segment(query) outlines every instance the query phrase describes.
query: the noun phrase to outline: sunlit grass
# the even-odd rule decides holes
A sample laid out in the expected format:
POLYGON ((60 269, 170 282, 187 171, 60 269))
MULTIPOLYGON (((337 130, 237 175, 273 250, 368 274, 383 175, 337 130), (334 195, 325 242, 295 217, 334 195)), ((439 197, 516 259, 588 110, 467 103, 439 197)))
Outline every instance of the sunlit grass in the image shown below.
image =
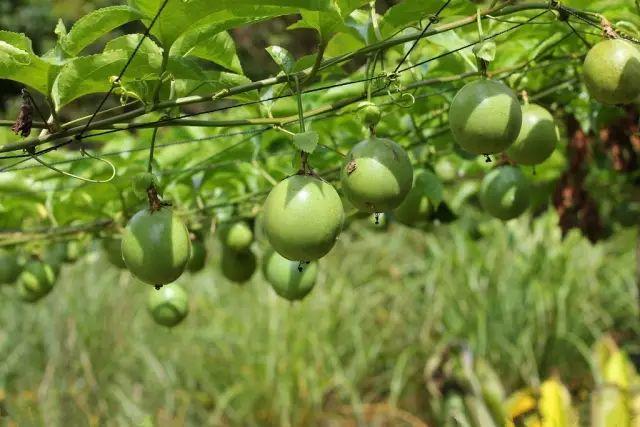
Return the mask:
POLYGON ((0 312, 0 387, 6 393, 1 410, 20 425, 284 425, 315 425, 348 419, 367 422, 374 414, 400 424, 412 415, 428 420, 428 404, 423 371, 427 358, 452 341, 466 342, 476 355, 492 362, 508 389, 537 384, 556 369, 567 382, 589 374, 584 352, 604 330, 637 336, 638 330, 634 272, 635 232, 621 232, 611 240, 594 246, 573 232, 562 241, 552 213, 530 223, 527 218, 505 224, 493 220, 481 225, 483 238, 474 242, 464 224, 436 228, 428 233, 394 226, 386 233, 371 232, 362 224, 356 224, 322 265, 317 287, 304 302, 291 304, 277 298, 258 273, 244 288, 227 282, 216 272, 216 255, 203 273, 180 281, 191 294, 191 313, 184 323, 171 331, 153 324, 144 307, 149 288, 130 279, 128 274, 105 267, 105 259, 93 253, 74 266, 65 269, 54 292, 35 306, 19 303, 12 289, 3 288, 0 312))

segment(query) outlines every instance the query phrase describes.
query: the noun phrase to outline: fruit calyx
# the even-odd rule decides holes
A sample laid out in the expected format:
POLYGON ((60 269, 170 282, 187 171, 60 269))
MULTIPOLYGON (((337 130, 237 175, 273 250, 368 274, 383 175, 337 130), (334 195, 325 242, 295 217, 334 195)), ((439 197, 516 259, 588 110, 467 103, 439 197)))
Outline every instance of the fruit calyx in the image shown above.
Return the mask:
POLYGON ((156 212, 160 210, 164 207, 171 206, 171 204, 167 202, 162 201, 159 196, 157 189, 153 184, 147 190, 148 199, 149 203, 149 208, 152 213, 156 212))

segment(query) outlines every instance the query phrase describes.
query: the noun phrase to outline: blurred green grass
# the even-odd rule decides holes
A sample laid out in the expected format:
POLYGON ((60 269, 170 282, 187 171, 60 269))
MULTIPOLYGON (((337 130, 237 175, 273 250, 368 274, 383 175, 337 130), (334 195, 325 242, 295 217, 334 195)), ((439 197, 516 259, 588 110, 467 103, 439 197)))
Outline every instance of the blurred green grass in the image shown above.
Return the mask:
POLYGON ((258 273, 244 288, 225 281, 216 269, 218 248, 214 245, 207 270, 179 281, 191 294, 191 313, 184 323, 171 331, 153 324, 144 307, 149 289, 109 266, 101 255, 93 252, 74 266, 65 268, 54 292, 35 306, 20 303, 11 287, 1 288, 0 325, 0 420, 12 421, 21 426, 124 425, 194 426, 205 425, 256 426, 369 425, 372 411, 384 412, 389 425, 411 425, 411 416, 429 420, 429 405, 423 373, 427 359, 451 342, 463 342, 494 366, 508 390, 538 384, 552 372, 558 372, 566 384, 583 383, 589 374, 586 355, 591 344, 607 330, 628 338, 623 342, 630 353, 639 351, 635 277, 635 231, 622 231, 606 242, 593 245, 574 232, 562 241, 555 214, 548 213, 533 221, 526 217, 506 224, 496 221, 481 223, 482 239, 464 222, 438 227, 428 233, 394 226, 384 233, 370 231, 364 223, 355 224, 323 262, 316 289, 304 302, 291 304, 277 298, 258 273))

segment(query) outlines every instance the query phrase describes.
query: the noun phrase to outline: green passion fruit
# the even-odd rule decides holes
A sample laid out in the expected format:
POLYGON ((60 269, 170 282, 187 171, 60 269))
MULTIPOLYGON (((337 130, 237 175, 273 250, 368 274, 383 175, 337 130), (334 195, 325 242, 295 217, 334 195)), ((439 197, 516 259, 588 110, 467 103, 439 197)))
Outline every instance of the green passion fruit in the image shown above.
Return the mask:
POLYGON ((179 278, 184 271, 190 259, 191 245, 189 233, 182 221, 169 208, 163 208, 155 212, 145 209, 135 214, 126 227, 122 240, 122 255, 125 263, 130 272, 141 281, 155 286, 168 284, 179 278))
POLYGON ((221 243, 228 248, 237 251, 243 251, 248 249, 252 243, 254 238, 253 232, 246 222, 237 222, 220 228, 220 237, 221 243))
POLYGON ((480 200, 483 207, 488 213, 497 218, 504 220, 508 220, 516 217, 522 214, 528 207, 530 202, 529 197, 530 187, 526 178, 523 174, 517 167, 509 166, 504 166, 494 169, 485 176, 482 182, 480 192, 480 200))
POLYGON ((174 327, 184 320, 187 315, 189 310, 188 303, 188 296, 185 290, 180 286, 176 284, 162 287, 160 290, 150 290, 147 306, 150 313, 155 322, 163 326, 174 327))
POLYGON ((620 39, 613 39, 599 42, 590 49, 584 61, 583 70, 584 80, 590 94, 601 103, 613 105, 618 104, 627 104, 633 102, 640 94, 640 51, 628 41, 620 39))
POLYGON ((301 300, 310 293, 315 284, 318 269, 316 260, 309 263, 303 263, 289 260, 283 257, 274 251, 269 251, 266 255, 263 261, 263 273, 265 278, 271 285, 274 291, 281 297, 291 301, 301 300))
POLYGON ((328 183, 316 177, 304 175, 295 175, 284 180, 274 187, 265 201, 262 220, 265 234, 273 249, 289 260, 300 261, 310 261, 320 258, 328 253, 333 247, 342 229, 344 218, 344 214, 342 202, 336 190, 328 183))
POLYGON ((52 266, 40 261, 31 261, 26 264, 24 269, 20 274, 18 278, 18 294, 22 300, 29 302, 34 302, 44 297, 53 289, 56 278, 56 271, 52 266))
POLYGON ((195 273, 201 271, 205 266, 207 255, 207 250, 205 245, 203 241, 199 239, 196 239, 191 241, 191 254, 187 268, 191 273, 195 273))
POLYGON ((533 104, 529 104, 522 107, 523 115, 522 126, 519 135, 514 143, 507 151, 509 158, 519 164, 528 165, 536 165, 541 163, 551 156, 559 140, 559 131, 553 117, 549 111, 539 105, 533 104))
POLYGON ((412 226, 427 222, 434 211, 434 205, 430 200, 427 193, 427 189, 436 185, 441 185, 436 175, 429 171, 425 170, 420 170, 415 174, 413 187, 403 202, 394 211, 394 218, 403 225, 412 226))
POLYGON ((355 145, 349 153, 342 168, 341 175, 342 187, 345 195, 354 206, 360 210, 371 213, 381 212, 393 209, 401 203, 411 189, 413 177, 413 168, 407 154, 403 148, 392 140, 372 137, 355 145))
POLYGON ((486 79, 481 79, 465 85, 455 96, 451 104, 449 115, 450 127, 455 140, 462 149, 474 154, 494 154, 504 151, 516 140, 522 124, 522 111, 515 93, 503 83, 486 79))
POLYGON ((0 284, 13 284, 17 279, 21 272, 21 268, 19 258, 15 252, 3 249, 0 249, 0 284))
POLYGON ((255 254, 249 249, 244 251, 238 252, 225 248, 222 253, 221 266, 223 275, 229 280, 236 283, 246 283, 253 275, 257 267, 257 262, 255 254))
POLYGON ((110 237, 102 240, 101 245, 109 263, 115 267, 122 269, 126 268, 122 253, 122 239, 119 237, 110 237))

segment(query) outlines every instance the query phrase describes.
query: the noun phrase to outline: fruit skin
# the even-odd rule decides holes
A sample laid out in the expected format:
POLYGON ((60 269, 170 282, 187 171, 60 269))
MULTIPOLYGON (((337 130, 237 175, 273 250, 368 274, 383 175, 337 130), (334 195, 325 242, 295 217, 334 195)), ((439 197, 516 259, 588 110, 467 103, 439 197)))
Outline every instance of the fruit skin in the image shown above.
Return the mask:
POLYGON ((190 238, 187 228, 171 209, 163 208, 155 212, 145 209, 135 214, 126 227, 122 240, 122 256, 129 271, 141 281, 153 285, 163 285, 173 282, 181 276, 189 261, 191 253, 191 245, 190 238))
POLYGON ((0 249, 0 284, 13 284, 17 279, 21 272, 21 268, 19 260, 17 256, 14 252, 3 249, 0 249))
POLYGON ((54 268, 44 262, 38 261, 31 261, 26 264, 24 269, 18 278, 18 293, 21 299, 28 302, 34 302, 44 297, 53 289, 56 278, 56 272, 54 268))
POLYGON ((252 229, 244 222, 238 222, 221 228, 220 233, 220 238, 223 245, 235 251, 244 251, 249 248, 253 241, 254 237, 252 229))
POLYGON ((504 151, 517 139, 522 123, 522 113, 520 105, 514 92, 504 84, 493 80, 481 79, 465 85, 455 96, 451 104, 449 115, 450 128, 456 141, 462 149, 475 154, 494 154, 504 151))
POLYGON ((310 293, 315 284, 317 273, 317 262, 314 261, 308 264, 302 264, 303 272, 299 271, 300 262, 288 260, 273 251, 269 251, 265 256, 263 260, 263 274, 265 278, 271 285, 274 291, 281 297, 291 301, 301 300, 310 293))
POLYGON ((590 94, 601 103, 613 105, 632 103, 640 94, 640 51, 628 41, 617 39, 600 41, 590 49, 585 59, 583 67, 583 75, 585 83, 590 94))
POLYGON ((519 164, 528 165, 536 165, 541 163, 551 156, 559 140, 559 131, 550 112, 538 105, 534 104, 529 104, 522 107, 523 115, 522 126, 518 137, 514 143, 507 151, 509 158, 519 164))
POLYGON ((520 170, 516 167, 510 166, 504 166, 494 169, 485 176, 482 182, 480 192, 480 198, 482 206, 488 213, 497 218, 504 220, 508 220, 516 217, 522 214, 529 206, 529 194, 530 188, 527 180, 520 170))
POLYGON ((345 195, 354 206, 362 211, 373 213, 391 210, 398 206, 410 191, 413 179, 413 168, 406 152, 401 146, 389 139, 373 137, 360 142, 351 149, 342 168, 341 176, 342 188, 345 195))
POLYGON ((150 290, 147 307, 151 315, 155 322, 163 326, 172 327, 180 323, 187 316, 189 311, 188 302, 188 295, 182 287, 176 284, 162 287, 160 290, 150 290))
POLYGON ((109 263, 116 267, 120 269, 125 269, 126 265, 123 258, 122 251, 122 239, 118 237, 110 237, 102 240, 101 244, 105 254, 109 263))
POLYGON ((434 205, 429 199, 425 191, 432 180, 438 181, 438 178, 432 173, 425 170, 420 170, 415 174, 413 187, 405 199, 399 207, 394 210, 394 218, 403 225, 412 226, 427 222, 434 209, 434 205))
POLYGON ((342 202, 336 190, 329 184, 313 176, 301 175, 295 175, 284 180, 274 187, 264 203, 263 220, 264 231, 273 249, 289 260, 298 261, 310 261, 320 258, 328 253, 333 247, 342 229, 344 218, 344 212, 342 202))
POLYGON ((200 240, 197 239, 192 241, 191 246, 191 254, 187 268, 191 273, 195 273, 201 271, 205 267, 207 255, 207 250, 205 244, 200 240))
POLYGON ((250 250, 238 252, 225 248, 222 254, 221 267, 223 275, 229 280, 236 283, 246 283, 253 275, 257 267, 257 260, 255 254, 250 250))

